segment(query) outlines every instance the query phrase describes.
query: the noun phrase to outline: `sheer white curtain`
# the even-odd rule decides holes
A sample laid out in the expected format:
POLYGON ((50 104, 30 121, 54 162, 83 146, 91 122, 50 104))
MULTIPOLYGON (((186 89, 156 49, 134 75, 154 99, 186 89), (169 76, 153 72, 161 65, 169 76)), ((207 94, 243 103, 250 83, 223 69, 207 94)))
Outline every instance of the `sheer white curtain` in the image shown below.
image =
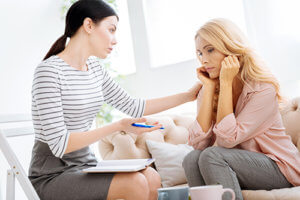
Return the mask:
POLYGON ((269 67, 279 80, 281 84, 283 94, 288 97, 293 97, 300 96, 300 62, 299 58, 300 54, 300 11, 299 13, 300 5, 300 1, 296 0, 244 0, 245 13, 247 25, 250 35, 251 40, 255 45, 260 54, 267 63, 269 67))

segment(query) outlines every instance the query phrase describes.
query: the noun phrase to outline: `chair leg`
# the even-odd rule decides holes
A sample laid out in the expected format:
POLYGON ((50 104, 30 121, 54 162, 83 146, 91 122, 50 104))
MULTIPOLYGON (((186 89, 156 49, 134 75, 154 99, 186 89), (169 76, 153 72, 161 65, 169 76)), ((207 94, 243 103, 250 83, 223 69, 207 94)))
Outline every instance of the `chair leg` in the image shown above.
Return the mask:
POLYGON ((6 193, 6 200, 14 200, 15 198, 15 175, 13 171, 14 170, 9 169, 8 171, 7 169, 7 176, 6 193))

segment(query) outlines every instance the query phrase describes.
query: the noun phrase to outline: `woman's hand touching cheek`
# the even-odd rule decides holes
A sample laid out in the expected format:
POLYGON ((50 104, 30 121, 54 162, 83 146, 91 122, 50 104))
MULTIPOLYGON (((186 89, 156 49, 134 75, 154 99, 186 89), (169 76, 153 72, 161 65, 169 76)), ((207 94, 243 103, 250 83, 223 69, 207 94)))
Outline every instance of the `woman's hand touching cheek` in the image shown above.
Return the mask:
POLYGON ((211 79, 209 76, 209 75, 206 71, 205 67, 202 66, 202 67, 197 68, 197 76, 199 80, 203 83, 204 87, 208 88, 209 87, 215 88, 216 85, 218 81, 218 79, 211 79))
POLYGON ((219 80, 220 78, 220 84, 225 83, 232 83, 235 77, 238 73, 240 68, 240 64, 239 61, 236 56, 228 56, 222 61, 222 65, 221 69, 220 74, 219 80))

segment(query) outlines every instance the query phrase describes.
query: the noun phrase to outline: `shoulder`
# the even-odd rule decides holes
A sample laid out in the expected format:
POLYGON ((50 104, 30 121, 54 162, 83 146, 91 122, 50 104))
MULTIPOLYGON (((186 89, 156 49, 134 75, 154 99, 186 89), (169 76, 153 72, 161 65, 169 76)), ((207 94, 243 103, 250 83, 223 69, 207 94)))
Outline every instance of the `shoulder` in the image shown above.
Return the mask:
POLYGON ((247 93, 258 93, 265 92, 272 93, 276 94, 276 90, 273 84, 271 83, 264 82, 252 81, 247 81, 244 86, 247 93))
POLYGON ((61 60, 55 58, 55 56, 51 56, 51 57, 43 61, 35 68, 34 75, 34 82, 38 82, 42 80, 46 81, 59 82, 59 81, 63 76, 62 66, 64 63, 60 61, 61 60))
POLYGON ((267 106, 269 105, 273 105, 273 102, 276 102, 277 97, 277 93, 275 88, 273 84, 272 83, 260 82, 253 82, 249 83, 248 81, 247 86, 245 83, 245 90, 246 94, 243 94, 243 98, 244 97, 246 102, 251 101, 256 104, 259 104, 267 106))
POLYGON ((50 74, 57 75, 61 73, 62 72, 62 68, 63 62, 62 62, 54 57, 56 56, 52 56, 45 60, 44 60, 40 63, 38 65, 35 70, 35 76, 39 74, 50 74))

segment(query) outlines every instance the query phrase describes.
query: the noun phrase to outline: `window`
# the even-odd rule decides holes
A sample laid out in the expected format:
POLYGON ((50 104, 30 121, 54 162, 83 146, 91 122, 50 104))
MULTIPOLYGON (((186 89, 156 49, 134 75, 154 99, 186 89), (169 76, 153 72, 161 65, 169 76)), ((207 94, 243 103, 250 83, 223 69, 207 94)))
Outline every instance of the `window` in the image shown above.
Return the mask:
POLYGON ((119 73, 123 75, 134 73, 136 70, 134 59, 133 47, 129 22, 127 3, 127 1, 121 0, 116 0, 116 10, 119 17, 119 21, 116 36, 118 44, 114 47, 114 50, 107 60, 111 62, 111 68, 115 70, 119 73))
POLYGON ((197 30, 201 25, 210 19, 219 17, 231 19, 234 22, 246 33, 246 29, 243 4, 241 0, 229 0, 225 1, 221 0, 209 0, 211 1, 195 0, 184 1, 180 0, 152 0, 150 1, 145 1, 145 9, 146 21, 150 50, 151 67, 158 67, 181 62, 192 59, 195 59, 194 37, 197 30))

